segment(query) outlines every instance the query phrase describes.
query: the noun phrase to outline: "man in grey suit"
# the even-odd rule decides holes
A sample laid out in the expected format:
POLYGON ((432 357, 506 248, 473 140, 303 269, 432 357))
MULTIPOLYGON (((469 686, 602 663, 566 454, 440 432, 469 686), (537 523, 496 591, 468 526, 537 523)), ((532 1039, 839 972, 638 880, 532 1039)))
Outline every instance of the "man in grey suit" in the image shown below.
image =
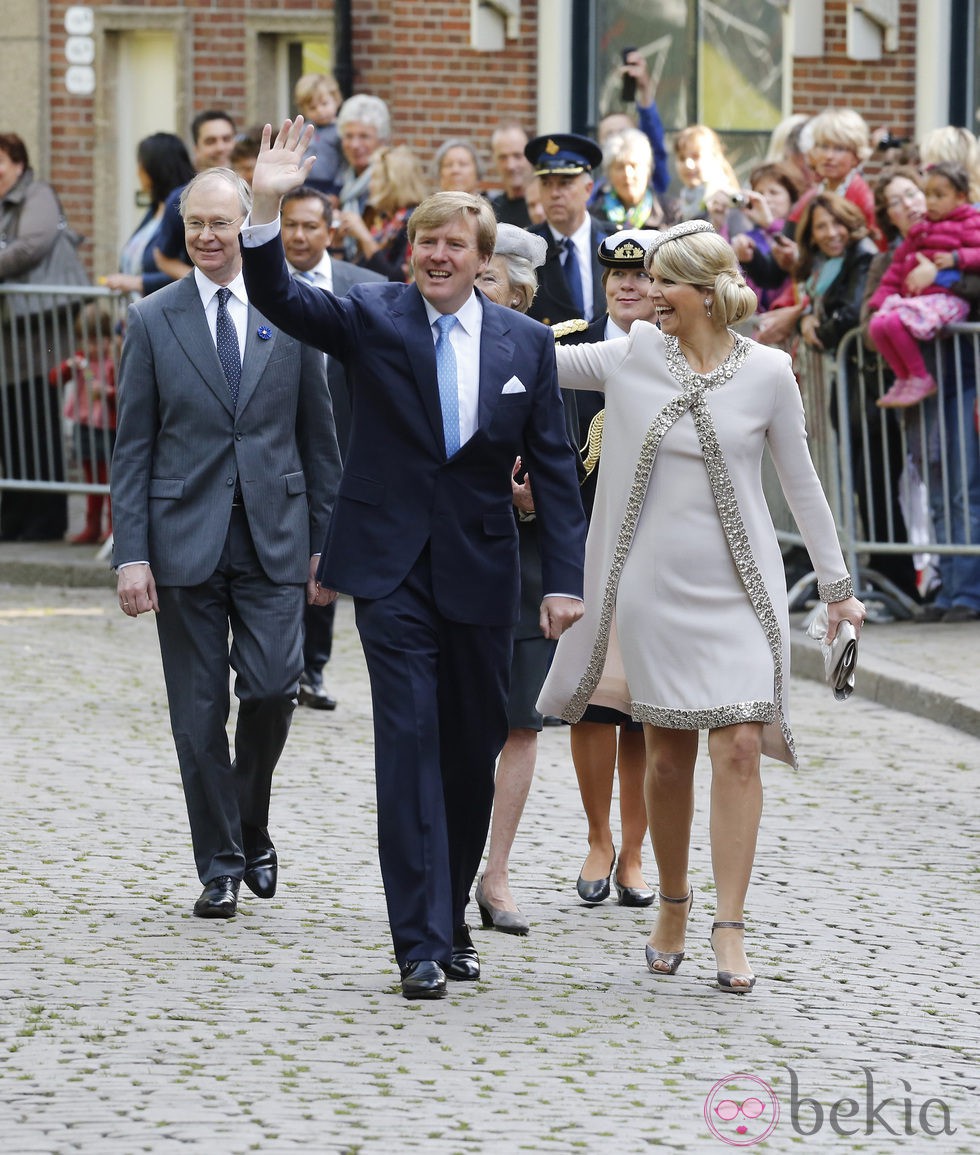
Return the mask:
MULTIPOLYGON (((330 257, 328 251, 333 239, 332 206, 326 195, 308 184, 291 191, 283 197, 280 215, 282 245, 290 272, 326 291, 344 296, 354 284, 372 282, 386 283, 387 279, 380 274, 330 257)), ((323 671, 331 655, 336 602, 325 605, 307 605, 304 618, 303 669, 300 679, 298 700, 300 705, 320 710, 334 710, 337 703, 324 686, 323 671)), ((351 394, 344 367, 338 359, 326 356, 328 382, 341 457, 345 457, 350 434, 351 414, 351 394)))
POLYGON ((260 897, 273 897, 279 862, 268 829, 272 775, 287 737, 302 661, 302 606, 316 597, 315 572, 339 481, 340 463, 322 355, 280 332, 249 305, 243 285, 238 234, 252 199, 247 185, 229 169, 214 169, 198 175, 186 188, 180 207, 193 273, 131 306, 119 374, 118 427, 111 479, 119 605, 128 616, 155 611, 171 718, 199 876, 205 887, 193 910, 199 917, 230 918, 236 913, 240 880, 260 897), (234 760, 228 748, 229 661, 239 702, 234 760))

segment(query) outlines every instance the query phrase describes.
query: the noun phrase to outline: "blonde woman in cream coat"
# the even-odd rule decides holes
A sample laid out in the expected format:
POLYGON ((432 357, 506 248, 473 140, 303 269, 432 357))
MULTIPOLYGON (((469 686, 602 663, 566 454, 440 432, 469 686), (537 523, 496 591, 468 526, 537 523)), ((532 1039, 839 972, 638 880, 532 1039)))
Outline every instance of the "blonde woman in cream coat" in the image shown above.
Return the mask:
POLYGON ((687 221, 661 234, 646 257, 659 326, 637 321, 625 340, 556 348, 561 387, 605 391, 604 458, 587 545, 585 617, 561 639, 537 709, 575 723, 590 702, 627 712, 644 723, 647 753, 646 804, 659 875, 660 908, 645 954, 652 974, 674 975, 683 959, 686 925, 693 902, 688 866, 699 730, 707 730, 712 771, 710 837, 717 906, 712 935, 720 989, 745 994, 756 984, 744 950, 744 908, 762 810, 761 753, 797 765, 788 711, 789 660, 788 605, 781 554, 762 490, 760 464, 767 445, 816 571, 820 598, 829 603, 830 637, 844 618, 860 629, 866 611, 853 594, 830 510, 808 453, 801 397, 787 355, 739 336, 728 327, 750 316, 756 305, 729 246, 707 222, 687 221))

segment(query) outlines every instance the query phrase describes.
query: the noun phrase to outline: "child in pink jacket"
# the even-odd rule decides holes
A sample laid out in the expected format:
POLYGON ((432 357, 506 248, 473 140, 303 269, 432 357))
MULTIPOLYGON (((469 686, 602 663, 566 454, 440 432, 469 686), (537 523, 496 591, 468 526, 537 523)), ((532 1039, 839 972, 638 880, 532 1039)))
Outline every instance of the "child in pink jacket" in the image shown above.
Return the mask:
MULTIPOLYGON (((75 454, 87 485, 107 484, 109 465, 116 429, 115 340, 113 318, 94 300, 83 307, 76 319, 75 330, 79 343, 78 351, 50 373, 53 384, 73 383, 74 389, 68 391, 63 415, 74 423, 75 454)), ((112 533, 109 497, 99 491, 87 494, 85 528, 69 539, 72 544, 91 544, 105 541, 112 533), (102 526, 103 504, 106 509, 106 525, 102 526)))
POLYGON ((929 168, 925 186, 926 218, 916 223, 896 250, 893 260, 869 303, 874 313, 869 324, 870 337, 895 374, 895 383, 876 403, 882 407, 906 408, 917 404, 937 392, 937 386, 925 363, 919 342, 933 338, 945 325, 963 320, 970 310, 966 301, 951 292, 962 271, 980 272, 980 210, 969 204, 969 176, 961 165, 943 162, 929 168), (922 257, 939 271, 930 284, 924 271, 912 276, 923 264, 922 257))

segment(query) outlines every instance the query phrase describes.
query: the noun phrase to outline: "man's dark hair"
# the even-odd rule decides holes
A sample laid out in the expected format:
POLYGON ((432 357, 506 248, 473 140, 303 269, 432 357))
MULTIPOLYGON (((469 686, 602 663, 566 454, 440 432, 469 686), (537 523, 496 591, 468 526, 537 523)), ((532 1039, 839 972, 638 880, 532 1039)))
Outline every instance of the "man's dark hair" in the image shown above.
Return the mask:
POLYGON ((202 112, 195 116, 191 123, 192 138, 195 145, 198 143, 200 131, 204 123, 215 120, 224 120, 231 126, 233 133, 235 130, 235 123, 232 117, 224 110, 209 109, 202 112))
POLYGON ((0 149, 5 152, 13 163, 23 165, 26 169, 30 165, 26 145, 18 134, 11 132, 0 133, 0 149))
POLYGON ((324 220, 329 226, 332 220, 333 208, 330 199, 320 190, 312 186, 305 185, 288 191, 281 199, 280 212, 289 203, 301 200, 317 200, 321 205, 324 220))

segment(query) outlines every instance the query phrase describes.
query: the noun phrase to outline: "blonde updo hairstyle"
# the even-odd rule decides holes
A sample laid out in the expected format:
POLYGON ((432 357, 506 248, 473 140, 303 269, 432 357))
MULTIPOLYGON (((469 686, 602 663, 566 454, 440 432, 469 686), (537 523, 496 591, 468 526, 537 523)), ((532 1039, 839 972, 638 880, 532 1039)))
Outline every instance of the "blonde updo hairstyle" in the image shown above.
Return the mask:
POLYGON ((645 263, 648 272, 678 283, 696 286, 711 298, 711 321, 719 330, 745 321, 755 313, 758 303, 756 295, 746 282, 734 253, 729 244, 715 232, 706 230, 666 240, 646 255, 645 263))

